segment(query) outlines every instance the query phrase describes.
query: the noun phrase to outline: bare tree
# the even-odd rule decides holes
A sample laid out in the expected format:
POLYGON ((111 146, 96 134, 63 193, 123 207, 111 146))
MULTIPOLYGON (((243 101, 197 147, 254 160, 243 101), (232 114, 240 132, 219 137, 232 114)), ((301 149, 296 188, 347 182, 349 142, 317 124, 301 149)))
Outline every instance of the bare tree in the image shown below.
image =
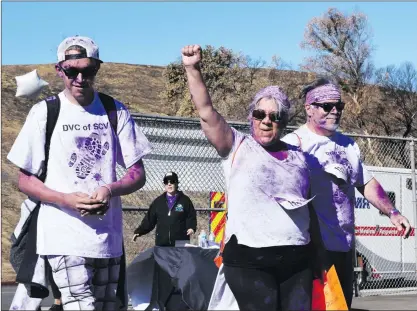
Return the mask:
POLYGON ((299 95, 303 85, 312 80, 315 74, 311 73, 294 71, 292 65, 275 54, 269 67, 268 78, 268 84, 277 85, 283 89, 287 95, 291 103, 291 107, 289 115, 289 120, 288 124, 295 126, 305 123, 306 116, 305 115, 304 103, 300 100, 299 95))
MULTIPOLYGON (((417 71, 411 62, 405 62, 400 67, 390 66, 379 69, 376 74, 376 80, 381 96, 380 108, 377 114, 375 114, 375 121, 380 124, 384 130, 386 135, 403 136, 401 137, 416 136, 417 134, 417 71)), ((397 163, 401 163, 405 167, 410 168, 410 160, 408 148, 408 142, 402 141, 391 142, 386 148, 391 151, 392 157, 397 163)))
POLYGON ((372 34, 371 30, 368 24, 367 17, 363 13, 357 12, 350 15, 344 14, 334 8, 330 8, 322 17, 314 17, 308 24, 304 35, 304 39, 301 43, 301 48, 308 49, 318 52, 314 57, 307 58, 301 67, 301 69, 331 76, 336 79, 349 99, 349 104, 347 108, 347 124, 350 130, 357 129, 367 134, 372 134, 372 128, 367 127, 368 122, 369 111, 373 110, 374 96, 373 92, 367 86, 373 76, 374 68, 371 57, 372 52, 374 48, 371 42, 372 34))
POLYGON ((376 81, 382 95, 382 104, 384 112, 377 115, 378 119, 385 131, 385 135, 401 135, 402 137, 413 136, 417 136, 417 73, 416 69, 412 63, 406 62, 399 67, 391 66, 379 69, 376 74, 376 81))
POLYGON ((266 63, 263 59, 253 59, 247 55, 239 54, 235 54, 235 61, 233 66, 229 70, 227 87, 224 88, 224 92, 219 100, 224 103, 220 108, 222 113, 230 119, 239 120, 246 120, 248 111, 247 110, 250 101, 256 90, 259 85, 259 79, 262 75, 262 71, 266 63))

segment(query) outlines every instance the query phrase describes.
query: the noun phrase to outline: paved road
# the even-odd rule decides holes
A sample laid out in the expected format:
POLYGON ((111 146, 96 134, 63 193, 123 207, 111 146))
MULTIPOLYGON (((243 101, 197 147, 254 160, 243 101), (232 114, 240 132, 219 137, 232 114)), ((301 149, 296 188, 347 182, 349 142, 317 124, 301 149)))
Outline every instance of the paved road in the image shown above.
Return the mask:
MULTIPOLYGON (((16 285, 1 285, 1 310, 9 310, 12 301, 17 287, 16 285)), ((53 299, 52 294, 50 289, 50 296, 42 301, 41 305, 41 309, 44 310, 49 310, 53 303, 53 299)), ((133 310, 130 305, 129 306, 128 310, 133 310)))
POLYGON ((374 296, 362 297, 353 299, 352 307, 352 311, 369 311, 392 310, 417 310, 417 294, 413 294, 403 295, 394 295, 374 296))
MULTIPOLYGON (((17 287, 16 285, 1 285, 1 310, 9 310, 15 292, 17 287)), ((53 303, 53 298, 51 294, 49 297, 43 300, 41 306, 43 310, 48 310, 49 308, 53 303)))
MULTIPOLYGON (((417 310, 417 295, 416 293, 408 295, 395 295, 375 296, 361 297, 353 299, 352 311, 364 311, 393 310, 417 310)), ((15 285, 1 285, 1 310, 9 310, 10 305, 12 301, 16 287, 15 285)), ((52 304, 53 300, 52 295, 42 301, 42 310, 48 310, 52 304)))

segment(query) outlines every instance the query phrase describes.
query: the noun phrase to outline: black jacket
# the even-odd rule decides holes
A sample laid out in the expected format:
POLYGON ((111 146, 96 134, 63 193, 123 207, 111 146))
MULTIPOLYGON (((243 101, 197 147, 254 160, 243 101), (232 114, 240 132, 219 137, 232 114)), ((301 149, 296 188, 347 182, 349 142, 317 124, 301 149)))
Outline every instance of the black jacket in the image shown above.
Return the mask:
POLYGON ((141 236, 147 234, 156 227, 156 235, 155 246, 175 246, 175 240, 189 240, 190 238, 187 234, 187 229, 193 229, 196 233, 197 222, 195 209, 189 197, 185 195, 182 191, 178 191, 178 196, 170 213, 169 211, 165 192, 153 201, 145 217, 138 228, 133 232, 141 236))

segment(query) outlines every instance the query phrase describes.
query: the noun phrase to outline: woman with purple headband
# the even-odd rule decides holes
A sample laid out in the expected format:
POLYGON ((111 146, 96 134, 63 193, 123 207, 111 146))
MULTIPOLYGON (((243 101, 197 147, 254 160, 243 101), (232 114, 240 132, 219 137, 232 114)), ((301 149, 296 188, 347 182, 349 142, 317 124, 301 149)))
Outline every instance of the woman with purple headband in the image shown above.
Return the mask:
POLYGON ((222 270, 228 286, 233 294, 240 310, 311 310, 312 272, 310 267, 311 249, 310 241, 309 190, 309 171, 305 163, 307 159, 300 150, 281 141, 280 137, 287 124, 290 102, 282 90, 276 86, 269 86, 260 90, 255 96, 249 107, 249 119, 251 126, 251 135, 246 135, 229 126, 224 119, 214 108, 200 71, 201 49, 197 44, 182 48, 182 60, 187 75, 190 92, 200 117, 203 131, 222 159, 225 176, 228 199, 228 218, 226 228, 222 270))

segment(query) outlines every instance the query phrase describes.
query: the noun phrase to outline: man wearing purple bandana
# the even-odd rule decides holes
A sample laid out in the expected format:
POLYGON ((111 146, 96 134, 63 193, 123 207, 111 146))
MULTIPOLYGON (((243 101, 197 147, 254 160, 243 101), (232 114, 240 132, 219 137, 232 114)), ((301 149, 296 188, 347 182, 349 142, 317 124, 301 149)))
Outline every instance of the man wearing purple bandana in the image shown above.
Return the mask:
POLYGON ((355 187, 374 206, 390 218, 391 222, 399 231, 403 231, 404 238, 408 238, 411 228, 409 222, 393 205, 378 181, 367 171, 360 158, 360 151, 358 146, 353 140, 337 131, 345 104, 341 100, 341 93, 336 83, 324 78, 320 78, 303 88, 302 96, 305 100, 305 107, 307 115, 307 122, 297 130, 281 139, 289 144, 297 146, 317 159, 319 165, 311 164, 311 193, 315 198, 312 202, 318 216, 323 243, 327 250, 327 263, 322 263, 328 267, 334 264, 338 274, 349 309, 352 301, 353 281, 353 258, 355 187))
POLYGON ((164 176, 163 181, 165 188, 165 192, 153 201, 145 217, 138 228, 134 231, 133 242, 139 237, 146 234, 153 230, 156 226, 156 237, 155 246, 175 246, 175 241, 182 240, 189 240, 191 235, 196 231, 197 224, 196 213, 191 199, 182 192, 178 190, 179 181, 178 176, 175 172, 169 172, 164 176))

